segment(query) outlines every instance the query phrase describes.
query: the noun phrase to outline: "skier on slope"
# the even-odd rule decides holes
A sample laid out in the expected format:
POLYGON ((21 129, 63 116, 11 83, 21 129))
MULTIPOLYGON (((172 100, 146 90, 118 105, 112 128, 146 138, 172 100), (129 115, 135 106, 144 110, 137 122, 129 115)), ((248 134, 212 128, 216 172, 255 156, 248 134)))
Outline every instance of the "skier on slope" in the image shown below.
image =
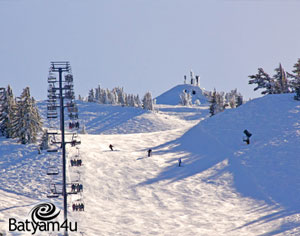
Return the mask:
POLYGON ((181 166, 182 161, 180 157, 178 160, 178 167, 182 167, 181 166))
POLYGON ((150 157, 152 153, 152 150, 150 149, 146 152, 148 152, 148 157, 150 157))
POLYGON ((109 147, 111 150, 112 152, 113 150, 113 145, 111 144, 110 143, 109 147))

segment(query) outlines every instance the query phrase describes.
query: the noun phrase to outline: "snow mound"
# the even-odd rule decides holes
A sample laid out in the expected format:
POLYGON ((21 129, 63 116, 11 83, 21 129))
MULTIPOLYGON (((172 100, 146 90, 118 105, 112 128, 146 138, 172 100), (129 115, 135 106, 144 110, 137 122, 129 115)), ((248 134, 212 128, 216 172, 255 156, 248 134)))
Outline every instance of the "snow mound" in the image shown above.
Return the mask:
MULTIPOLYGON (((183 158, 184 167, 179 174, 173 166, 167 167, 156 177, 144 183, 150 184, 167 179, 170 182, 176 182, 199 174, 212 169, 218 169, 207 176, 206 181, 217 184, 225 175, 230 176, 234 188, 243 196, 262 201, 281 210, 278 217, 293 217, 297 219, 297 223, 286 222, 273 232, 283 232, 297 228, 299 233, 299 222, 300 204, 299 200, 300 190, 300 160, 299 156, 300 150, 300 102, 293 100, 293 94, 284 94, 280 95, 269 95, 251 101, 235 109, 227 110, 201 122, 192 128, 181 137, 174 141, 158 147, 160 149, 173 146, 172 151, 176 153, 189 152, 183 158), (243 131, 246 129, 252 133, 250 145, 246 145, 243 141, 243 131), (216 168, 222 164, 223 168, 216 168)), ((261 223, 269 220, 275 220, 271 214, 257 222, 261 223)))
MULTIPOLYGON (((116 106, 117 105, 106 105, 88 102, 75 101, 78 105, 80 125, 85 125, 88 134, 119 134, 142 133, 154 132, 180 128, 188 122, 189 124, 191 120, 197 122, 202 118, 207 116, 207 107, 204 106, 200 107, 176 107, 170 108, 158 105, 156 107, 157 111, 151 112, 140 108, 116 106)), ((48 127, 54 125, 58 128, 58 121, 51 125, 46 118, 47 110, 46 112, 47 107, 46 102, 39 102, 38 106, 44 121, 44 125, 48 127)), ((66 117, 66 127, 68 127, 68 117, 66 117)))
POLYGON ((193 104, 198 99, 202 105, 207 103, 207 99, 203 94, 203 90, 199 87, 194 85, 186 84, 182 84, 176 86, 162 94, 157 97, 156 98, 156 103, 158 104, 177 105, 180 103, 180 94, 184 91, 186 91, 192 95, 192 100, 193 104))

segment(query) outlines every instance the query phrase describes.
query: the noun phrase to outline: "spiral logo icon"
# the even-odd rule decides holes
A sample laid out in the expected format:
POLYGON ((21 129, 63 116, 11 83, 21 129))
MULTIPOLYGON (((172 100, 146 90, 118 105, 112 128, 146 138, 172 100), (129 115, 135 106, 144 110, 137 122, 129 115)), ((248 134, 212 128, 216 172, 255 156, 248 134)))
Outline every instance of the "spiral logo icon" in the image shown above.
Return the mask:
POLYGON ((35 224, 36 223, 39 221, 49 221, 56 218, 60 213, 60 209, 57 213, 55 205, 51 203, 43 203, 36 206, 30 211, 32 220, 35 224))

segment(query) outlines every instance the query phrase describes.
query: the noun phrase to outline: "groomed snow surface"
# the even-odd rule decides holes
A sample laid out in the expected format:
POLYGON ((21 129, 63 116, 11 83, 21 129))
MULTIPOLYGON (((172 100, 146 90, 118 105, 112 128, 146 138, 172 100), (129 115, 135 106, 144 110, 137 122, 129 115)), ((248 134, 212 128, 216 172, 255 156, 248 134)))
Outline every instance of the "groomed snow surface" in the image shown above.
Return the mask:
MULTIPOLYGON (((186 108, 181 106, 157 105, 159 111, 154 113, 143 111, 139 109, 86 103, 79 103, 80 116, 89 134, 81 135, 80 155, 83 161, 83 167, 68 167, 69 182, 80 179, 84 187, 83 197, 85 212, 72 212, 71 205, 81 196, 72 194, 68 199, 70 221, 78 221, 78 232, 69 235, 107 236, 114 235, 130 236, 138 235, 231 236, 272 235, 300 235, 300 115, 300 103, 293 100, 293 95, 270 95, 251 101, 236 109, 228 110, 208 119, 208 106, 186 108), (253 134, 250 145, 242 142, 244 128, 253 134), (150 147, 153 151, 152 157, 147 157, 147 151, 150 147), (182 157, 182 167, 178 167, 178 157, 182 157), (109 151, 109 144, 114 145, 115 151, 109 151)), ((0 233, 5 231, 7 235, 32 235, 28 233, 8 233, 8 219, 14 217, 23 221, 29 217, 29 213, 33 206, 39 203, 51 201, 58 207, 62 207, 62 199, 49 200, 46 196, 50 178, 46 174, 47 167, 50 162, 60 165, 60 152, 54 155, 44 152, 38 156, 36 146, 16 144, 16 140, 2 139, 0 149, 1 156, 0 165, 0 233)), ((68 147, 68 161, 75 155, 78 150, 74 147, 68 147)), ((50 235, 40 233, 36 235, 50 235)))

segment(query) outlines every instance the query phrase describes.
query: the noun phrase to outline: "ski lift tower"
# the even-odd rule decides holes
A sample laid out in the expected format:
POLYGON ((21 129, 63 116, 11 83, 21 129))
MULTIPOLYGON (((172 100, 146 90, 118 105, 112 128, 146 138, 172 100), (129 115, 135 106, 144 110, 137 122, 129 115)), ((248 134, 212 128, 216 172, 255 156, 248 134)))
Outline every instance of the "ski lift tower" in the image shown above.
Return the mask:
MULTIPOLYGON (((60 123, 61 137, 62 159, 62 175, 63 179, 62 188, 63 201, 64 211, 64 220, 67 220, 67 209, 68 211, 67 202, 67 195, 66 170, 66 144, 69 143, 65 141, 65 130, 64 123, 65 125, 64 114, 64 108, 70 105, 64 105, 64 99, 73 99, 74 95, 71 88, 67 87, 65 84, 64 88, 62 84, 70 81, 63 81, 63 73, 66 73, 72 77, 72 81, 73 83, 73 78, 71 74, 71 67, 69 61, 58 61, 56 62, 51 62, 51 66, 49 72, 48 82, 51 86, 50 90, 52 91, 51 96, 53 102, 51 106, 59 108, 60 112, 60 123), (57 81, 53 73, 59 73, 59 80, 57 81), (56 99, 59 99, 59 104, 55 105, 56 99), (58 83, 58 87, 54 86, 58 83)), ((68 231, 66 230, 64 234, 66 236, 68 236, 68 231)), ((53 118, 57 117, 54 116, 53 118)))

